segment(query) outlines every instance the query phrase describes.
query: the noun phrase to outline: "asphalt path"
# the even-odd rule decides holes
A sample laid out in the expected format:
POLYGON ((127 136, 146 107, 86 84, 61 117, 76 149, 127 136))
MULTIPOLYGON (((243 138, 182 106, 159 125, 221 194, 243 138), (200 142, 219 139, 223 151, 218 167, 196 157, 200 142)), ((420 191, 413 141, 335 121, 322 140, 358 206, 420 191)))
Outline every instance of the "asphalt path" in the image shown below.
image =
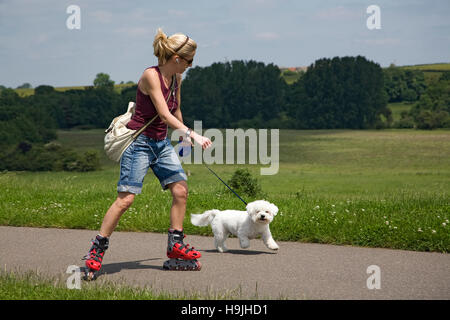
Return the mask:
MULTIPOLYGON (((162 266, 166 258, 167 235, 155 233, 115 232, 110 239, 110 246, 104 258, 103 272, 97 281, 147 287, 154 289, 180 293, 191 292, 217 294, 230 293, 234 298, 289 299, 401 299, 450 299, 450 254, 385 249, 288 242, 278 242, 280 249, 276 252, 267 249, 260 239, 251 240, 251 248, 241 249, 237 238, 228 238, 227 243, 230 252, 218 253, 215 249, 212 237, 187 235, 185 242, 195 246, 202 254, 201 262, 203 266, 201 271, 163 271, 162 266)), ((95 231, 66 229, 11 227, 0 226, 0 266, 2 270, 20 272, 33 271, 45 276, 70 277, 66 272, 69 266, 83 266, 85 262, 80 260, 88 251, 91 239, 96 235, 95 231)), ((88 285, 82 281, 81 286, 88 285)))

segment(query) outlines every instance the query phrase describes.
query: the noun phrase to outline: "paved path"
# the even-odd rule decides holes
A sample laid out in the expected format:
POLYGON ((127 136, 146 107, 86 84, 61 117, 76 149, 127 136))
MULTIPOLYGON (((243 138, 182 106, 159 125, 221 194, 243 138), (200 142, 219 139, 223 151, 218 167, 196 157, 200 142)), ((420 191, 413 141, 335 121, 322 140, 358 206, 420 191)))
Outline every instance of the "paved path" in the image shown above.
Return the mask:
MULTIPOLYGON (((243 298, 258 298, 328 299, 450 299, 450 254, 415 252, 396 250, 287 242, 279 242, 280 250, 275 254, 265 247, 261 240, 252 240, 249 250, 240 249, 237 238, 228 239, 229 253, 220 254, 215 250, 212 237, 187 236, 186 241, 201 251, 203 268, 200 272, 171 272, 162 270, 162 264, 166 260, 165 253, 167 238, 166 234, 123 232, 115 232, 110 241, 110 247, 104 259, 104 273, 97 281, 105 280, 181 292, 192 290, 199 292, 221 292, 236 290, 234 296, 240 291, 243 298), (367 286, 367 268, 372 265, 379 266, 381 288, 369 290, 367 286)), ((65 272, 69 265, 84 265, 80 259, 88 250, 95 231, 84 230, 7 227, 0 227, 0 267, 4 270, 36 271, 44 275, 69 277, 65 272)))

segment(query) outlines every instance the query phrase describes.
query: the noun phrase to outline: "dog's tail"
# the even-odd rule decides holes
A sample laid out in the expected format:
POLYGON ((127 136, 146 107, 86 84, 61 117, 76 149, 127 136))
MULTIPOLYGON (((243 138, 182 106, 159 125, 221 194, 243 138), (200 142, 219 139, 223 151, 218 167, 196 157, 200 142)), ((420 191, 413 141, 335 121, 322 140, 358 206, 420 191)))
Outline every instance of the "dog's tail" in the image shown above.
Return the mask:
POLYGON ((201 214, 191 214, 191 223, 196 226, 206 226, 210 225, 216 214, 220 212, 219 210, 214 209, 205 212, 201 214))

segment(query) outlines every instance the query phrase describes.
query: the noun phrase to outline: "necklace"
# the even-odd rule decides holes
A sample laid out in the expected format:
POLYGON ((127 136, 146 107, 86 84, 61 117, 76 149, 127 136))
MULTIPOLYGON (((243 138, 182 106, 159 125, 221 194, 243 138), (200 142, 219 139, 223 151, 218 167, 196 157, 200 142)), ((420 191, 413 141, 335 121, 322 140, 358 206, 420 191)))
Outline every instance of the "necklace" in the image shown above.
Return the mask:
POLYGON ((162 68, 159 68, 161 75, 166 86, 166 87, 170 87, 171 82, 172 78, 168 79, 170 80, 166 79, 166 77, 164 75, 162 70, 160 69, 162 68))
POLYGON ((162 78, 163 76, 163 80, 167 88, 169 88, 171 83, 171 80, 167 80, 163 75, 162 78))

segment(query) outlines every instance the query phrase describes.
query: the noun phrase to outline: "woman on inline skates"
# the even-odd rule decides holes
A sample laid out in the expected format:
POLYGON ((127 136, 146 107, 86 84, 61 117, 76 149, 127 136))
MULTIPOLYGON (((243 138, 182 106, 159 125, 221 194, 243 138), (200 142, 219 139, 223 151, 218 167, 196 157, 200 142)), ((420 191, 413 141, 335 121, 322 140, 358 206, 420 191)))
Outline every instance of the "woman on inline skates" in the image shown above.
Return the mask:
POLYGON ((86 257, 87 277, 93 280, 101 268, 104 254, 109 245, 109 238, 117 225, 122 215, 132 204, 136 194, 141 193, 144 177, 150 167, 164 190, 169 189, 173 198, 170 214, 170 227, 168 233, 168 242, 167 255, 169 259, 164 265, 164 269, 189 270, 198 270, 202 267, 196 259, 201 257, 200 253, 187 245, 183 243, 183 224, 188 194, 187 177, 176 154, 167 136, 168 125, 174 129, 181 129, 185 134, 184 138, 189 141, 193 140, 205 149, 211 146, 211 141, 206 137, 201 136, 184 125, 180 106, 181 96, 180 92, 181 74, 192 65, 197 46, 194 40, 185 35, 178 33, 168 37, 159 28, 153 43, 154 54, 158 59, 158 65, 145 69, 138 83, 136 98, 136 106, 135 113, 127 126, 131 129, 139 129, 157 114, 159 115, 133 143, 123 153, 120 163, 120 177, 117 188, 118 196, 105 215, 98 235, 92 241, 92 245, 86 257))

